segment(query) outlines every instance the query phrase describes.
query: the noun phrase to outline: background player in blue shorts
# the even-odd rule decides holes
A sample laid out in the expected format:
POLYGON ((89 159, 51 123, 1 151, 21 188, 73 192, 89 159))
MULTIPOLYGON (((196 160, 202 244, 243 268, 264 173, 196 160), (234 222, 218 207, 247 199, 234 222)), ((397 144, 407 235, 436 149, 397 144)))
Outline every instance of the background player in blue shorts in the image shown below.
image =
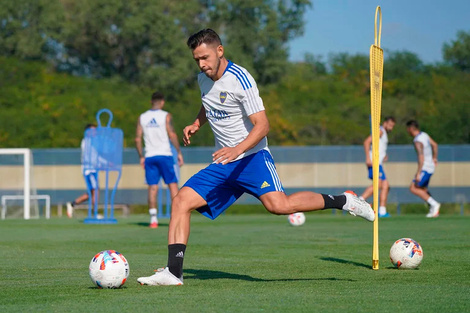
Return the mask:
POLYGON ((210 29, 204 29, 190 37, 187 43, 201 72, 198 76, 202 105, 194 123, 183 129, 183 143, 189 146, 191 138, 205 123, 209 123, 214 134, 216 150, 213 154, 213 163, 190 178, 181 189, 173 201, 168 237, 168 260, 167 267, 159 269, 153 276, 137 278, 139 283, 149 285, 183 285, 183 260, 190 230, 190 216, 192 211, 196 210, 213 220, 232 204, 244 193, 248 193, 258 198, 269 212, 280 215, 331 208, 341 209, 370 221, 376 218, 371 206, 350 192, 335 196, 305 191, 286 196, 269 150, 266 137, 269 131, 269 124, 262 101, 255 81, 246 69, 224 58, 224 48, 217 33, 210 29))
MULTIPOLYGON (((387 200, 390 187, 382 164, 387 161, 388 158, 387 154, 388 142, 388 133, 392 131, 395 125, 395 118, 391 116, 387 116, 384 120, 380 128, 379 151, 379 179, 380 201, 378 216, 381 217, 388 217, 390 216, 386 208, 387 200)), ((368 178, 373 180, 372 169, 372 153, 371 149, 372 137, 370 134, 365 140, 363 144, 366 158, 366 165, 368 169, 368 178)), ((373 187, 371 184, 363 193, 360 198, 365 200, 373 194, 373 187)))
POLYGON ((437 165, 438 145, 428 134, 420 130, 418 122, 414 120, 409 120, 406 125, 408 134, 413 137, 413 142, 418 158, 418 168, 413 181, 410 186, 410 191, 428 203, 429 207, 429 213, 425 216, 429 218, 439 217, 440 203, 434 199, 428 189, 428 185, 437 165))
POLYGON ((137 122, 135 142, 141 165, 145 170, 145 175, 148 186, 148 200, 150 219, 150 228, 158 228, 157 209, 157 202, 158 184, 162 176, 170 191, 170 195, 173 200, 178 191, 178 181, 175 166, 182 166, 184 162, 177 136, 174 130, 171 114, 161 109, 165 104, 165 99, 163 94, 159 92, 154 92, 151 97, 151 108, 140 115, 137 122), (177 159, 179 164, 174 164, 173 153, 170 144, 170 140, 178 154, 177 159), (145 157, 143 153, 142 135, 145 143, 145 157))
MULTIPOLYGON (((85 147, 86 149, 85 138, 83 138, 81 142, 81 153, 82 171, 87 187, 87 189, 91 191, 91 195, 93 202, 98 201, 99 194, 98 173, 96 170, 88 169, 84 169, 83 162, 86 154, 85 147)), ((87 191, 81 195, 71 202, 66 202, 67 211, 67 215, 70 219, 73 215, 74 211, 74 206, 82 203, 89 200, 89 195, 87 191)), ((85 126, 85 130, 96 128, 95 124, 90 123, 85 126)))

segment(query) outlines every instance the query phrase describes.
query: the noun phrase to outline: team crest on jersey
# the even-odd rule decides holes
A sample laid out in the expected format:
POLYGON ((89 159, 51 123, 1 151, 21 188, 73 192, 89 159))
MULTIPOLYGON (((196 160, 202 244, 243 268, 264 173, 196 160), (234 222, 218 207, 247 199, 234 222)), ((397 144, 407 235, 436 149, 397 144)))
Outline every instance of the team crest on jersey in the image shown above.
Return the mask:
POLYGON ((220 92, 219 98, 222 105, 224 103, 227 97, 227 92, 220 92))

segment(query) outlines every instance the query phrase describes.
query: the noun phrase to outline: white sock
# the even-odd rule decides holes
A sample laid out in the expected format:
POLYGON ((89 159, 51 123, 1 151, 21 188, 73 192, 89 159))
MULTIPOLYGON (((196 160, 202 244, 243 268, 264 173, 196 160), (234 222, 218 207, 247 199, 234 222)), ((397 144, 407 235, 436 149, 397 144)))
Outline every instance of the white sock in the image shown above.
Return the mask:
POLYGON ((155 208, 151 208, 150 210, 149 208, 150 219, 150 223, 155 223, 159 222, 157 220, 157 209, 155 208))
POLYGON ((427 201, 427 202, 430 206, 434 206, 438 204, 438 202, 434 199, 431 197, 429 197, 427 201))
POLYGON ((388 212, 387 211, 385 206, 380 206, 379 209, 379 213, 380 215, 384 215, 388 212))

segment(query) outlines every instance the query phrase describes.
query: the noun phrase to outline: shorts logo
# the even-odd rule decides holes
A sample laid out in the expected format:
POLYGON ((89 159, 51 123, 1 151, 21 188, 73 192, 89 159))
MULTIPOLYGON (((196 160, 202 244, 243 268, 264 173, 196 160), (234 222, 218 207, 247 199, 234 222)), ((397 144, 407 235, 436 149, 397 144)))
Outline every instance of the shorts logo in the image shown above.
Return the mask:
POLYGON ((220 92, 219 98, 222 105, 224 103, 227 97, 227 92, 220 92))
POLYGON ((261 189, 268 187, 270 187, 270 184, 265 181, 264 181, 262 185, 261 184, 261 189))

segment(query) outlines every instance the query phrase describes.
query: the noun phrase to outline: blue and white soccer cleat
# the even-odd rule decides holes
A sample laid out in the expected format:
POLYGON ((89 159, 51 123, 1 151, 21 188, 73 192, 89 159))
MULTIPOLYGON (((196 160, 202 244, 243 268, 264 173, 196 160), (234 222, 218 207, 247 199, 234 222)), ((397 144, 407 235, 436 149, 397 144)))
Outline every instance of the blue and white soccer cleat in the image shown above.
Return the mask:
POLYGON ((175 276, 169 271, 168 267, 164 267, 166 268, 160 268, 156 270, 156 273, 150 276, 146 277, 141 277, 136 280, 142 285, 160 286, 177 285, 183 285, 183 277, 179 278, 175 276))
POLYGON ((375 215, 374 211, 370 205, 364 200, 359 199, 355 193, 351 191, 347 191, 343 193, 346 197, 346 203, 343 207, 343 210, 348 211, 352 215, 361 217, 369 221, 373 222, 375 219, 375 215))

